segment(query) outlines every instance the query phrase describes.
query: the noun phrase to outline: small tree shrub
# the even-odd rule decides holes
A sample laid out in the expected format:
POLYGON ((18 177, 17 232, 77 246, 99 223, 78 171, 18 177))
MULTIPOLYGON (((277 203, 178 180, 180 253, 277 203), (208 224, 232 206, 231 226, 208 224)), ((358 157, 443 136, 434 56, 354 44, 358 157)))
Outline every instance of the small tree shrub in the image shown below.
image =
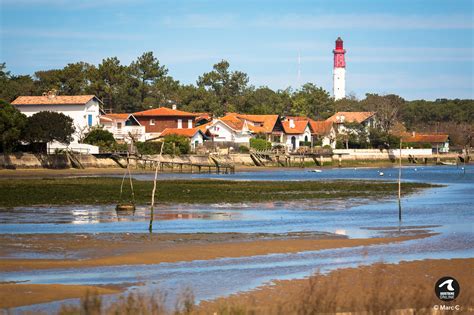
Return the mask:
POLYGON ((149 141, 151 142, 136 142, 135 144, 139 154, 146 155, 154 155, 159 154, 161 150, 162 142, 153 142, 149 141))
POLYGON ((263 139, 252 138, 251 140, 250 138, 250 147, 256 150, 262 150, 271 149, 271 143, 263 139))

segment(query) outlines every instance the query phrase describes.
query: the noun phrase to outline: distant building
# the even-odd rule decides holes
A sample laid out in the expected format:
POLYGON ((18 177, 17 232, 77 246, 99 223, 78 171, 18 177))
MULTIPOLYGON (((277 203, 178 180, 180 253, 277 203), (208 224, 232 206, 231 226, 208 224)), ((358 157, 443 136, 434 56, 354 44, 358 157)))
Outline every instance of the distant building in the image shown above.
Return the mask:
POLYGON ((284 128, 284 132, 283 141, 282 141, 285 145, 290 151, 294 151, 298 149, 302 145, 308 146, 312 146, 313 142, 312 134, 310 125, 308 120, 297 120, 290 118, 282 122, 284 128))
POLYGON ((368 129, 376 126, 376 119, 375 112, 338 112, 325 120, 331 122, 335 125, 336 133, 345 133, 350 132, 347 126, 348 123, 357 123, 363 125, 368 132, 368 129))
POLYGON ((198 128, 183 129, 173 128, 167 128, 160 134, 159 138, 161 138, 165 137, 169 135, 176 135, 183 136, 189 139, 191 147, 194 151, 200 144, 201 146, 206 138, 207 140, 207 138, 204 132, 198 128))
POLYGON ((191 129, 195 127, 195 118, 199 116, 199 114, 182 111, 178 110, 174 107, 173 109, 165 107, 162 107, 134 113, 133 114, 142 127, 144 125, 147 136, 147 139, 157 137, 167 128, 186 129, 191 129))
POLYGON ((91 127, 99 125, 99 121, 101 113, 102 102, 94 95, 59 96, 53 91, 47 93, 42 96, 20 96, 11 103, 13 105, 21 112, 28 117, 42 111, 48 111, 61 113, 72 118, 76 132, 73 136, 73 143, 78 143, 79 140, 91 127))
POLYGON ((343 47, 343 41, 339 36, 335 43, 335 48, 333 51, 334 58, 333 71, 333 95, 335 100, 337 100, 345 98, 345 65, 346 67, 345 60, 345 55, 344 57, 346 51, 343 47))
POLYGON ((336 147, 336 131, 334 125, 331 121, 317 121, 311 120, 309 121, 312 133, 313 139, 314 144, 321 142, 321 146, 329 146, 333 149, 337 148, 336 147))
POLYGON ((254 138, 258 135, 263 136, 266 140, 275 144, 280 144, 283 139, 283 127, 278 115, 252 115, 233 113, 229 113, 223 117, 213 120, 213 122, 209 124, 207 128, 214 136, 214 141, 219 142, 232 142, 236 143, 249 144, 250 138, 254 138))
POLYGON ((118 113, 116 114, 108 114, 100 116, 100 123, 103 128, 108 131, 112 133, 114 137, 117 141, 123 141, 128 143, 133 139, 142 142, 146 140, 145 127, 140 125, 137 119, 132 114, 122 113, 118 113))
POLYGON ((427 144, 431 145, 432 150, 436 153, 449 153, 449 134, 438 134, 440 133, 432 134, 423 134, 412 132, 414 133, 407 133, 402 136, 402 143, 405 146, 412 144, 422 145, 427 144))

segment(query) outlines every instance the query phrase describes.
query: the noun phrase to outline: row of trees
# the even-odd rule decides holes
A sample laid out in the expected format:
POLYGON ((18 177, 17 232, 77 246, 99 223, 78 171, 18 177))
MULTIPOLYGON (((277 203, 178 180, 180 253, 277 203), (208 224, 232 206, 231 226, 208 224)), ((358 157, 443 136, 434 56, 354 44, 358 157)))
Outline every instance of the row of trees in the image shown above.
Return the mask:
POLYGON ((0 144, 2 152, 11 152, 17 150, 22 143, 28 143, 31 150, 42 150, 46 143, 54 141, 68 144, 73 140, 72 136, 75 130, 73 123, 73 119, 61 113, 51 112, 40 112, 28 117, 27 117, 10 104, 4 101, 0 100, 0 144))
POLYGON ((7 69, 5 64, 0 64, 0 99, 11 101, 20 95, 40 95, 45 91, 56 89, 60 95, 93 94, 103 100, 105 109, 111 109, 115 112, 133 112, 176 103, 184 110, 196 112, 209 112, 218 116, 230 111, 254 114, 272 114, 305 116, 315 119, 325 119, 338 111, 376 111, 382 132, 390 131, 397 123, 403 123, 407 129, 423 131, 458 132, 460 137, 453 135, 455 140, 461 142, 462 135, 472 129, 474 118, 474 100, 452 100, 442 99, 434 101, 407 101, 399 96, 391 94, 387 95, 368 94, 362 99, 351 96, 335 102, 328 92, 312 83, 307 83, 298 89, 273 90, 267 87, 256 87, 249 84, 249 77, 245 72, 231 70, 230 64, 225 59, 215 64, 211 70, 199 76, 195 84, 182 84, 170 76, 166 67, 150 52, 146 52, 128 65, 123 65, 117 57, 106 58, 97 66, 83 62, 71 63, 60 69, 36 71, 34 75, 13 75, 7 69))

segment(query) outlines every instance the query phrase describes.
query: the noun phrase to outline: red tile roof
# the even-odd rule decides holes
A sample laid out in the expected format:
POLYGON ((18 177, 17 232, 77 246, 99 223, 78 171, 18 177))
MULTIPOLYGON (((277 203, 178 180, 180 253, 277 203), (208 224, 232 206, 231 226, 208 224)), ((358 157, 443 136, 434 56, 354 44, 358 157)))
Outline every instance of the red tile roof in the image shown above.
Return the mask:
POLYGON ((331 130, 333 126, 333 122, 329 121, 318 121, 310 120, 310 123, 309 121, 312 131, 312 133, 316 135, 326 135, 330 134, 331 130))
POLYGON ((279 119, 279 115, 253 115, 233 113, 227 113, 221 120, 224 118, 230 121, 236 122, 236 118, 237 119, 242 121, 242 127, 239 122, 235 124, 241 127, 238 129, 242 129, 244 119, 245 121, 252 122, 248 125, 250 131, 257 133, 270 133, 272 132, 277 121, 279 119), (252 126, 252 123, 258 123, 257 125, 252 126))
POLYGON ((237 117, 237 116, 230 114, 227 115, 219 119, 221 121, 228 126, 234 130, 242 130, 244 123, 245 122, 237 117))
POLYGON ((375 115, 375 112, 337 112, 337 113, 327 119, 326 121, 330 121, 336 123, 349 123, 354 122, 361 123, 365 121, 371 117, 375 115))
POLYGON ((96 96, 92 95, 84 95, 64 96, 20 96, 14 100, 11 104, 16 105, 84 105, 92 99, 97 99, 100 103, 100 101, 96 96))
POLYGON ((177 117, 175 116, 182 117, 196 117, 200 115, 200 114, 171 109, 166 107, 160 107, 158 108, 152 109, 139 112, 133 113, 134 116, 170 116, 177 117))
POLYGON ((449 135, 445 134, 417 134, 413 135, 412 134, 408 135, 404 135, 402 138, 403 143, 404 142, 425 143, 443 143, 447 141, 448 141, 449 135))
POLYGON ((124 120, 128 119, 131 114, 129 113, 109 113, 111 114, 102 115, 101 118, 103 117, 113 119, 124 119, 124 120))
POLYGON ((282 122, 285 134, 303 134, 309 122, 308 121, 300 120, 293 121, 294 125, 294 128, 290 128, 290 121, 288 120, 282 122))
POLYGON ((199 128, 177 129, 179 128, 167 128, 163 130, 163 131, 160 135, 160 137, 164 137, 168 135, 179 135, 191 138, 198 132, 203 133, 199 128))

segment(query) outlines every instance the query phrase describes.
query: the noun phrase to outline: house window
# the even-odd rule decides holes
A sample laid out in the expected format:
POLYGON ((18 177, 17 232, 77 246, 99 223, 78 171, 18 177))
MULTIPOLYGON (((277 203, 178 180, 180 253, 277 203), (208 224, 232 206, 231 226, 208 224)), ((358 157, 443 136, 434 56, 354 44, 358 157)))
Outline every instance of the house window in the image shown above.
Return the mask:
POLYGON ((192 119, 188 119, 188 129, 194 128, 193 127, 193 120, 192 119))
POLYGON ((91 127, 93 123, 93 118, 92 114, 88 114, 88 126, 91 127))
POLYGON ((155 125, 155 119, 150 119, 150 125, 155 125))
POLYGON ((122 128, 122 124, 123 123, 119 122, 117 124, 117 129, 121 129, 122 128))
POLYGON ((177 127, 178 129, 182 129, 182 119, 178 119, 177 122, 177 127))

